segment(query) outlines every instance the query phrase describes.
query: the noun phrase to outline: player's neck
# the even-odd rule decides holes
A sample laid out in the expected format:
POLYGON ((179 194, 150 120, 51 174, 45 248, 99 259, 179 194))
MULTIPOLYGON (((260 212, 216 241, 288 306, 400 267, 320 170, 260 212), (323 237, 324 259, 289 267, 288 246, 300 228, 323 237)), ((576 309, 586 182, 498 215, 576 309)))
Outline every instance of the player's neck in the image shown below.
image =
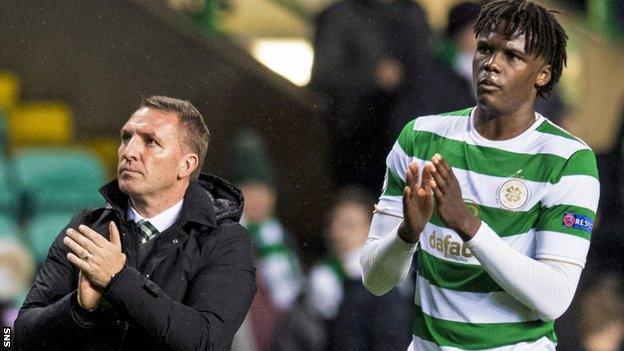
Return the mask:
POLYGON ((522 107, 512 111, 499 111, 482 105, 478 105, 475 111, 474 118, 474 126, 479 134, 485 138, 491 140, 506 140, 518 136, 531 127, 535 121, 535 112, 532 103, 521 106, 522 107))

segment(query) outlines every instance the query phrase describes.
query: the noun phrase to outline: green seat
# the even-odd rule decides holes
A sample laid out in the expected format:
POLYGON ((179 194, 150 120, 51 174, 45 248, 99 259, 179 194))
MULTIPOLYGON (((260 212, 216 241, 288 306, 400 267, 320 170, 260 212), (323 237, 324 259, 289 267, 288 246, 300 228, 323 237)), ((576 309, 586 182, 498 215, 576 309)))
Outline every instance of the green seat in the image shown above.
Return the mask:
POLYGON ((44 213, 32 217, 26 224, 25 233, 28 243, 35 258, 37 263, 42 263, 45 259, 49 249, 54 240, 69 222, 74 215, 74 213, 68 212, 62 213, 44 213))
POLYGON ((98 193, 98 189, 104 184, 105 180, 104 170, 98 158, 90 153, 80 150, 57 148, 36 148, 22 150, 14 156, 14 165, 16 180, 24 201, 24 216, 29 216, 41 213, 60 212, 76 212, 84 208, 99 207, 105 204, 103 197, 98 193))
POLYGON ((13 216, 8 216, 0 212, 0 238, 16 239, 19 240, 19 232, 18 225, 16 221, 13 216))
POLYGON ((12 172, 10 172, 10 164, 0 155, 0 214, 14 219, 18 218, 19 211, 18 200, 18 194, 15 188, 15 183, 12 177, 12 172))

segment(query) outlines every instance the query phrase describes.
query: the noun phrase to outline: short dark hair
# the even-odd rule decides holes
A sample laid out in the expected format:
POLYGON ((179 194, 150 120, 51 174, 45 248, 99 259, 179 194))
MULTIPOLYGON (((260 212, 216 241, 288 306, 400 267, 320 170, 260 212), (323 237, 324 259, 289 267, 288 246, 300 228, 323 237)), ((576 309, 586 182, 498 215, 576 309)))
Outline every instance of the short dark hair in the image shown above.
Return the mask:
POLYGON ((180 124, 184 127, 183 142, 190 150, 198 155, 198 165, 191 175, 191 179, 197 179, 201 171, 207 152, 209 141, 210 133, 201 114, 189 101, 163 96, 150 96, 142 101, 140 108, 146 107, 156 109, 162 111, 174 113, 178 116, 180 124))
POLYGON ((538 96, 542 96, 546 93, 550 92, 560 79, 563 69, 567 62, 566 44, 568 38, 563 28, 554 16, 560 12, 545 9, 537 4, 523 0, 498 0, 486 4, 482 8, 474 28, 475 33, 477 37, 495 30, 509 38, 524 34, 526 39, 525 50, 528 54, 543 58, 551 67, 551 80, 545 85, 537 89, 538 96))

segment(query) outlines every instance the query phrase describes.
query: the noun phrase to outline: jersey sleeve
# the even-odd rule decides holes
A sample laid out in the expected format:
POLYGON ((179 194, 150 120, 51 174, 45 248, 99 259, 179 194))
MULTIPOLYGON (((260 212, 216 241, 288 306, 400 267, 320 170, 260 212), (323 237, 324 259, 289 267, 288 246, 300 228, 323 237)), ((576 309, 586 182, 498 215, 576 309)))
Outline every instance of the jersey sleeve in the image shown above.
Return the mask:
POLYGON ((414 153, 414 147, 413 143, 414 137, 415 119, 404 127, 388 156, 386 160, 386 172, 381 195, 379 199, 379 207, 390 214, 402 217, 402 198, 403 192, 406 182, 406 175, 405 173, 414 153))
POLYGON ((540 259, 549 259, 573 263, 584 267, 589 247, 591 234, 598 204, 600 188, 595 157, 591 149, 581 149, 573 154, 564 165, 559 176, 542 200, 542 206, 536 227, 537 237, 535 258, 540 259))
POLYGON ((405 171, 411 159, 413 144, 414 122, 409 122, 402 132, 387 158, 387 171, 382 192, 372 222, 368 238, 362 249, 360 259, 363 272, 363 282, 367 289, 376 295, 382 295, 401 282, 407 276, 417 244, 405 243, 397 234, 398 227, 402 220, 402 196, 405 183, 405 171))

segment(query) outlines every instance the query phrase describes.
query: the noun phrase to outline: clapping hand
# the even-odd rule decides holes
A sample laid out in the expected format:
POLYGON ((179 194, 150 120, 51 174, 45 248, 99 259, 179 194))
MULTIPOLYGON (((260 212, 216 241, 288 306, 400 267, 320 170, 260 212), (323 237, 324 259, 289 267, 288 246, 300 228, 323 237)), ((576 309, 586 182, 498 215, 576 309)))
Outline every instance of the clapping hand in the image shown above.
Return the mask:
POLYGON ((421 181, 418 183, 418 163, 412 162, 408 167, 406 171, 406 183, 403 194, 403 208, 404 220, 399 227, 398 234, 401 239, 409 243, 415 243, 418 239, 418 237, 431 217, 433 209, 433 198, 430 185, 431 183, 431 170, 427 167, 424 169, 421 181))
POLYGON ((108 285, 113 276, 119 272, 124 267, 126 260, 126 256, 121 250, 121 242, 119 232, 113 221, 109 223, 110 242, 101 235, 85 225, 79 225, 78 230, 70 229, 67 230, 67 235, 63 241, 71 252, 67 254, 68 260, 80 270, 78 286, 78 301, 82 307, 91 310, 97 307, 101 298, 101 290, 108 285))
POLYGON ((432 158, 432 163, 427 165, 432 178, 430 185, 436 200, 436 208, 439 215, 444 224, 449 228, 454 230, 461 236, 464 241, 470 240, 476 233, 480 225, 480 220, 475 216, 469 212, 465 205, 459 183, 452 169, 444 158, 439 154, 435 154, 432 158))

